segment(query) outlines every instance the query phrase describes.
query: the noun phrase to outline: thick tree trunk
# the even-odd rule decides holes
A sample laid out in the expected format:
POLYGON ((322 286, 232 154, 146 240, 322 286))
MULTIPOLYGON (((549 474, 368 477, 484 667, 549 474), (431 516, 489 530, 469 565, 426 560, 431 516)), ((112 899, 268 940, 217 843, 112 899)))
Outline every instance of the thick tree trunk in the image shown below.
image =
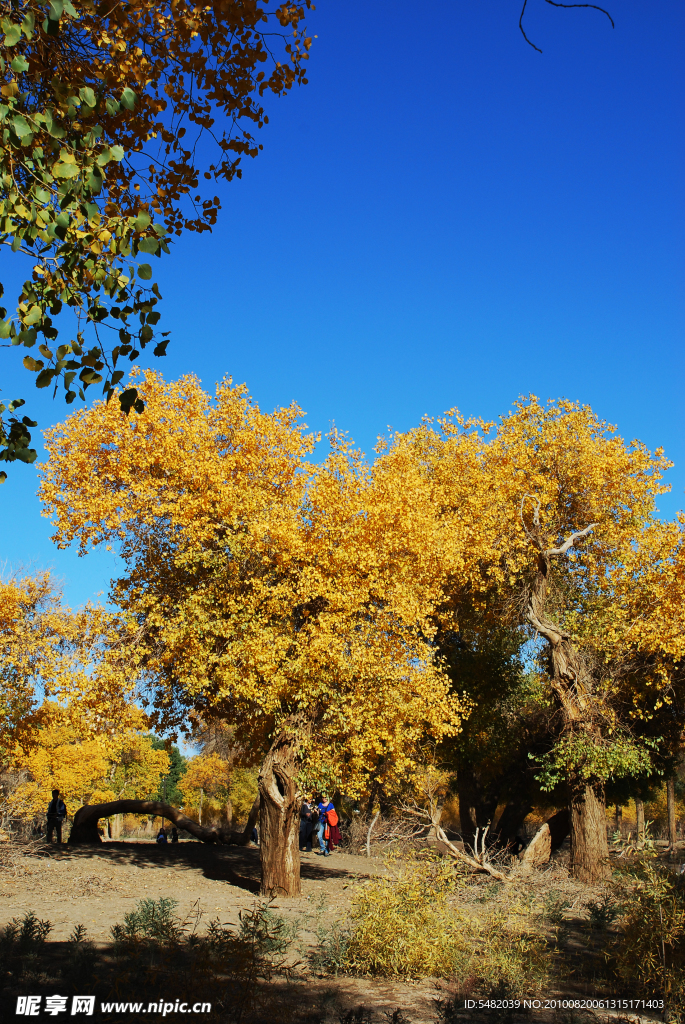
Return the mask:
POLYGON ((295 719, 289 719, 275 738, 259 772, 260 816, 260 843, 262 872, 261 893, 268 896, 299 896, 301 892, 300 879, 299 820, 301 799, 297 785, 297 755, 300 738, 295 719))
POLYGON ((468 767, 461 767, 457 775, 457 790, 459 803, 460 830, 462 839, 467 847, 473 848, 477 829, 481 832, 492 823, 497 807, 497 796, 492 795, 492 787, 485 788, 481 786, 475 773, 468 767))
POLYGON ((165 818, 174 823, 177 827, 187 831, 203 842, 236 845, 247 845, 253 825, 248 824, 248 829, 240 833, 200 825, 172 806, 156 801, 130 800, 118 800, 107 803, 83 806, 75 813, 69 840, 69 845, 87 845, 101 843, 101 838, 98 832, 98 822, 100 818, 127 813, 144 814, 165 818))
MULTIPOLYGON (((537 572, 528 596, 526 615, 529 622, 549 644, 551 668, 551 686, 562 714, 565 736, 582 735, 594 742, 601 739, 599 720, 593 694, 593 678, 586 659, 573 643, 571 635, 548 617, 546 609, 548 580, 553 556, 562 556, 579 540, 588 535, 593 525, 571 536, 559 548, 551 548, 539 525, 539 505, 535 512, 532 531, 524 525, 529 538, 537 549, 537 572)), ((571 870, 576 879, 594 881, 610 877, 606 828, 606 805, 603 785, 581 783, 573 779, 571 770, 570 786, 571 850, 571 870)))
POLYGON ((640 849, 644 848, 645 840, 645 824, 644 803, 642 799, 637 796, 635 800, 636 812, 636 834, 637 848, 640 849))
POLYGON ((669 850, 672 854, 676 848, 676 818, 675 795, 675 778, 672 777, 667 780, 667 806, 668 828, 669 850))
POLYGON ((532 804, 526 797, 518 800, 513 799, 508 802, 502 811, 494 830, 498 845, 503 848, 516 847, 518 834, 522 827, 526 818, 532 809, 532 804))
POLYGON ((606 804, 603 786, 580 785, 574 788, 570 805, 571 823, 571 872, 577 879, 587 882, 593 882, 611 877, 606 827, 606 804))

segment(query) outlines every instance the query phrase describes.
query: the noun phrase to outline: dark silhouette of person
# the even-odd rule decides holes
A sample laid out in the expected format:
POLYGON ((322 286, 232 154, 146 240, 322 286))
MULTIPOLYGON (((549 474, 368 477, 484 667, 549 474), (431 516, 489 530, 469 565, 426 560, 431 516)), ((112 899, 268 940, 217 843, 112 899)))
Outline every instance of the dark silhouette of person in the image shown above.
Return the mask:
POLYGON ((56 832, 57 840, 57 844, 61 844, 62 840, 62 827, 67 815, 67 811, 66 806, 60 798, 60 793, 57 788, 52 791, 52 799, 47 809, 47 842, 51 844, 53 832, 56 832))

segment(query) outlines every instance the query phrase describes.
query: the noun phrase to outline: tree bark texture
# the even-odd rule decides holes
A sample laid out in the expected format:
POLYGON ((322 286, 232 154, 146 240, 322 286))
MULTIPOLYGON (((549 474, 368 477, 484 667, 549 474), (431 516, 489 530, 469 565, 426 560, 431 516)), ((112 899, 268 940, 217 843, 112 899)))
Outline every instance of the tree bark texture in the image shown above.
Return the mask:
POLYGON ((642 799, 638 797, 635 799, 636 815, 636 832, 637 848, 644 848, 645 840, 645 822, 644 803, 642 799))
MULTIPOLYGON (((571 537, 559 549, 549 549, 540 529, 536 511, 533 531, 527 530, 529 538, 537 550, 537 571, 529 591, 526 612, 527 619, 550 646, 551 686, 562 715, 564 735, 583 735, 593 743, 602 738, 594 712, 592 694, 593 679, 585 659, 573 644, 571 635, 550 619, 546 610, 549 575, 553 556, 564 555, 577 539, 587 535, 590 527, 571 537)), ((598 782, 592 785, 572 776, 570 781, 571 869, 576 878, 586 881, 596 881, 611 877, 606 827, 604 786, 598 782)))
POLYGON ((667 780, 667 806, 668 828, 669 850, 672 854, 676 847, 676 818, 675 795, 675 778, 672 777, 667 780))
POLYGON ((574 789, 571 801, 571 872, 578 880, 590 882, 611 877, 606 827, 606 805, 603 786, 577 785, 574 789))
POLYGON ((548 863, 552 851, 561 845, 569 832, 569 811, 565 809, 555 814, 543 824, 524 851, 520 856, 522 874, 548 863))
POLYGON ((109 817, 126 813, 143 814, 165 818, 204 842, 231 845, 247 845, 253 825, 249 825, 242 833, 200 825, 175 808, 162 802, 138 800, 118 800, 112 802, 83 806, 75 814, 69 841, 69 845, 87 845, 101 843, 101 838, 98 831, 98 822, 100 818, 109 817))
POLYGON ((297 784, 297 755, 299 747, 298 723, 294 717, 285 722, 282 728, 276 736, 260 770, 258 780, 260 799, 260 842, 262 875, 261 894, 268 896, 299 896, 301 892, 300 879, 299 820, 301 799, 297 784))

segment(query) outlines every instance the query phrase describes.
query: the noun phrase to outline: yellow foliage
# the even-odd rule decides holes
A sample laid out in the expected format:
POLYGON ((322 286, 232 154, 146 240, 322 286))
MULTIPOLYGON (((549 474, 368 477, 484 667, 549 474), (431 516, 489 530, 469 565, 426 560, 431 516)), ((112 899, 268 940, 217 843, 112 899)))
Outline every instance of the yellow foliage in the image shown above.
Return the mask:
POLYGON ((458 733, 469 703, 451 691, 433 645, 438 630, 459 632, 462 616, 482 613, 486 621, 520 623, 523 594, 540 566, 526 524, 537 507, 541 538, 553 549, 572 533, 593 525, 588 539, 556 561, 550 574, 550 613, 598 667, 593 702, 607 736, 619 727, 621 714, 648 717, 668 699, 685 657, 684 521, 662 525, 655 516, 668 462, 661 450, 651 453, 637 440, 628 444, 588 408, 569 401, 520 401, 498 425, 462 420, 456 412, 380 443, 371 467, 342 435, 332 432, 330 456, 319 466, 309 462, 317 438, 306 433, 297 406, 263 414, 244 388, 223 381, 212 399, 191 376, 171 385, 149 372, 135 378, 147 408, 134 422, 123 417, 113 402, 78 412, 46 435, 50 460, 42 470, 41 494, 61 547, 77 541, 81 553, 101 543, 118 546, 127 571, 114 585, 114 598, 137 625, 130 660, 144 666, 155 722, 166 729, 185 724, 191 713, 228 720, 251 748, 264 748, 284 719, 305 722, 301 745, 302 777, 310 787, 337 784, 356 794, 374 777, 391 786, 411 776, 417 747, 427 735, 438 739, 458 733))
MULTIPOLYGON (((77 732, 70 724, 50 724, 55 705, 48 705, 41 709, 44 724, 39 728, 30 747, 25 750, 15 748, 12 767, 28 774, 30 780, 19 786, 11 799, 19 805, 28 805, 33 813, 40 814, 47 807, 52 789, 59 789, 70 813, 74 813, 81 804, 103 802, 121 798, 135 799, 149 797, 157 791, 161 779, 169 770, 169 755, 163 750, 153 750, 150 737, 130 730, 104 738, 77 732)), ((140 722, 143 716, 136 707, 131 714, 132 720, 140 722)))
POLYGON ((378 878, 362 885, 354 899, 342 962, 343 967, 356 973, 406 977, 471 977, 488 990, 499 987, 526 993, 539 987, 550 970, 552 955, 543 936, 538 935, 532 916, 517 904, 477 917, 465 913, 459 905, 459 886, 452 866, 444 861, 430 862, 415 861, 402 864, 388 877, 378 878))
POLYGON ((316 439, 305 433, 297 406, 262 414, 243 388, 221 383, 213 401, 190 376, 172 385, 148 372, 139 384, 147 409, 135 422, 123 418, 112 403, 79 412, 46 436, 51 458, 43 470, 42 497, 57 526, 56 542, 64 547, 77 539, 81 552, 98 543, 117 544, 129 571, 114 586, 115 600, 140 623, 135 653, 144 663, 157 722, 165 729, 184 723, 192 709, 228 719, 257 745, 282 719, 299 712, 314 728, 303 752, 312 782, 324 766, 350 793, 364 786, 369 771, 382 772, 390 782, 411 770, 413 748, 427 732, 438 737, 458 732, 464 707, 432 658, 430 613, 438 596, 437 553, 424 531, 434 529, 431 510, 415 503, 400 475, 387 487, 375 487, 365 463, 345 439, 333 434, 329 459, 321 467, 308 464, 316 439))
POLYGON ((30 745, 44 717, 41 698, 50 698, 50 723, 72 724, 80 733, 104 736, 128 727, 140 713, 131 703, 135 682, 119 655, 122 624, 111 612, 88 606, 75 614, 61 605, 60 594, 48 571, 36 575, 0 581, 0 759, 9 756, 15 743, 30 745))

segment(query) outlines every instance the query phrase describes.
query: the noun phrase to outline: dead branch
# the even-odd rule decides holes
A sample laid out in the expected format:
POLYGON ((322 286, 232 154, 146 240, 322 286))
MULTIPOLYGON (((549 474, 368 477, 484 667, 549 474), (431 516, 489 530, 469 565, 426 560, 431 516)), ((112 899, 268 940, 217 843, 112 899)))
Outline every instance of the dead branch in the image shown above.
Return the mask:
POLYGON ((374 827, 380 815, 380 811, 378 811, 371 821, 367 834, 366 843, 366 848, 367 858, 370 858, 371 854, 370 850, 371 836, 374 827))
MULTIPOLYGON (((613 29, 615 24, 609 12, 600 6, 588 3, 564 3, 557 0, 544 0, 552 6, 567 8, 589 8, 597 10, 606 15, 611 23, 613 29)), ((519 28, 526 42, 537 52, 542 53, 542 50, 534 44, 528 37, 523 27, 523 19, 527 4, 527 0, 524 0, 519 21, 519 28)))
MULTIPOLYGON (((454 859, 468 865, 473 871, 487 873, 498 880, 503 881, 510 881, 509 877, 498 870, 488 862, 485 847, 485 839, 489 826, 484 831, 482 839, 480 857, 476 849, 474 858, 460 850, 449 840, 439 822, 440 815, 435 813, 431 814, 427 810, 415 807, 411 807, 404 805, 402 809, 404 813, 417 817, 422 817, 434 830, 436 839, 445 846, 448 853, 454 859)), ((476 835, 476 848, 478 839, 476 835)))
POLYGON ((576 541, 587 536, 598 523, 590 523, 585 529, 573 533, 559 548, 549 549, 543 552, 546 557, 563 555, 574 545, 576 541))

